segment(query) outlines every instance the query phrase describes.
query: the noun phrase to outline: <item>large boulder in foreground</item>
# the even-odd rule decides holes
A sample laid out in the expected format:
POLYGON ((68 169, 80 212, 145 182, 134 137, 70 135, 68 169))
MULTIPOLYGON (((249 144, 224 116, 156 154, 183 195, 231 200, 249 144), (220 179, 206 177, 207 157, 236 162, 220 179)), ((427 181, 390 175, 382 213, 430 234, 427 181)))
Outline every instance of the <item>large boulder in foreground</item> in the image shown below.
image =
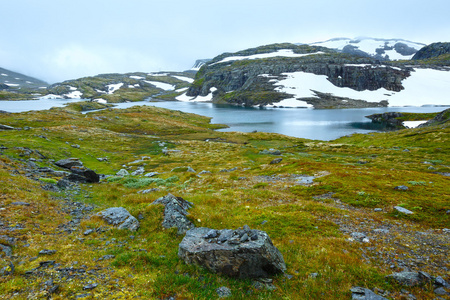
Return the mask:
POLYGON ((244 226, 244 229, 233 230, 227 229, 221 230, 217 230, 206 228, 197 228, 189 230, 179 246, 178 256, 188 264, 194 264, 199 265, 213 272, 240 279, 251 278, 265 278, 285 272, 286 266, 282 255, 278 249, 274 246, 266 232, 257 230, 250 230, 249 226, 244 226))
POLYGON ((121 207, 112 207, 97 213, 97 217, 98 216, 102 217, 108 224, 115 226, 119 229, 127 229, 131 231, 136 231, 140 225, 138 220, 128 212, 125 208, 121 207))

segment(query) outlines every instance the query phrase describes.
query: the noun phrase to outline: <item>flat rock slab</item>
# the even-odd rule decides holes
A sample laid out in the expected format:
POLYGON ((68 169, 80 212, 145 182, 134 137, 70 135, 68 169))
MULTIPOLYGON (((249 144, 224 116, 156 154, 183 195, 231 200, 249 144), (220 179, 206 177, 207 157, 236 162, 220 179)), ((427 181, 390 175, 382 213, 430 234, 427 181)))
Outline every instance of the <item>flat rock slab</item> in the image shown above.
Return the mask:
POLYGON ((140 225, 138 220, 128 212, 125 208, 121 207, 111 207, 96 214, 101 217, 109 224, 115 226, 119 229, 128 229, 131 231, 136 231, 140 225))
POLYGON ((247 227, 246 229, 232 230, 227 229, 221 230, 216 230, 208 228, 197 228, 187 231, 186 235, 179 245, 179 250, 178 255, 185 263, 199 265, 213 272, 240 279, 251 278, 265 278, 285 272, 286 266, 282 255, 279 251, 272 243, 266 232, 257 230, 251 230, 247 227))
POLYGON ((174 227, 178 229, 178 234, 183 234, 190 229, 194 228, 195 226, 187 217, 188 212, 186 211, 194 204, 179 197, 177 197, 169 193, 169 194, 154 201, 152 204, 163 204, 165 207, 164 215, 164 219, 162 225, 165 228, 172 228, 174 227))

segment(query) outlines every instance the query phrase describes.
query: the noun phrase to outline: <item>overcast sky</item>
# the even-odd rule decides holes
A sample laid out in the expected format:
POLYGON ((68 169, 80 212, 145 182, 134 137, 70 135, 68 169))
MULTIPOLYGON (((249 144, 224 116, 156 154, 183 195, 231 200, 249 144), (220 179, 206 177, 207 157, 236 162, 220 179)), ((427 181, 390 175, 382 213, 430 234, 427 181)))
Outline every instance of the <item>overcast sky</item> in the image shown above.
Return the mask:
POLYGON ((380 38, 400 38, 427 44, 438 41, 450 43, 450 0, 407 1, 389 0, 366 1, 362 0, 270 0, 198 0, 194 1, 182 0, 0 0, 0 67, 23 73, 52 83, 65 80, 111 72, 121 73, 139 71, 181 71, 191 68, 196 59, 211 58, 225 52, 232 52, 267 44, 281 42, 306 43, 326 40, 330 38, 368 36, 380 38))

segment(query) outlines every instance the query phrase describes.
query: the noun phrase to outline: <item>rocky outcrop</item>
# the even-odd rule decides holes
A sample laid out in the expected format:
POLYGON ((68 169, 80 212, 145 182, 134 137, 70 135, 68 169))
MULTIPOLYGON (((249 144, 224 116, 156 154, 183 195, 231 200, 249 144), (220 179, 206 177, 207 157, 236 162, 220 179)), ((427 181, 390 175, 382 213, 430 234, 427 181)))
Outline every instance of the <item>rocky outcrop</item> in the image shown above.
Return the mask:
POLYGON ((369 289, 361 287, 354 287, 351 289, 352 295, 352 300, 387 300, 387 298, 380 296, 376 294, 372 291, 369 289))
POLYGON ((439 43, 434 43, 426 46, 421 49, 413 56, 412 60, 420 60, 434 58, 444 54, 449 54, 450 52, 450 43, 445 43, 437 42, 439 43))
MULTIPOLYGON (((196 79, 187 92, 187 96, 207 96, 212 88, 217 88, 213 93, 213 102, 250 106, 260 105, 262 106, 274 104, 284 99, 292 98, 292 95, 276 91, 275 82, 286 78, 286 73, 299 72, 311 73, 317 75, 325 75, 332 84, 338 87, 347 87, 358 91, 384 89, 397 92, 403 89, 401 82, 410 75, 410 70, 406 68, 395 68, 381 64, 378 60, 368 57, 353 56, 322 47, 300 46, 289 44, 276 44, 247 50, 232 54, 228 53, 219 56, 204 65, 196 75, 196 79), (322 54, 307 55, 299 57, 275 57, 263 59, 245 60, 236 60, 224 63, 223 59, 230 56, 242 56, 274 52, 283 49, 290 49, 296 54, 310 54, 319 52, 322 54)), ((315 107, 321 107, 320 103, 323 99, 329 101, 332 96, 318 93, 314 96, 315 102, 308 102, 315 107)), ((386 106, 385 102, 373 104, 369 103, 361 106, 356 102, 348 105, 350 107, 372 107, 386 106)), ((299 99, 307 102, 313 99, 299 99)), ((346 99, 334 99, 338 100, 348 100, 346 99)))
POLYGON ((83 166, 83 163, 77 158, 69 158, 67 159, 63 159, 56 162, 55 161, 55 165, 70 170, 71 172, 65 179, 76 182, 87 183, 98 183, 100 180, 100 176, 94 171, 83 166))
POLYGON ((382 124, 388 128, 397 129, 401 129, 405 128, 402 121, 396 118, 399 118, 403 116, 403 114, 398 112, 387 112, 385 113, 379 114, 375 114, 367 116, 365 117, 371 119, 373 123, 377 123, 382 124))
POLYGON ((96 214, 103 219, 109 224, 115 226, 119 229, 127 229, 131 231, 136 231, 140 225, 138 220, 128 212, 125 208, 121 207, 111 207, 96 214))
POLYGON ((164 219, 162 225, 165 228, 174 228, 174 227, 178 229, 177 234, 183 234, 190 229, 195 227, 193 223, 187 218, 187 210, 193 206, 193 203, 187 201, 180 197, 176 197, 169 193, 169 194, 154 201, 152 204, 161 204, 165 206, 164 215, 164 219))
POLYGON ((273 244, 266 232, 255 230, 251 230, 247 225, 243 229, 233 230, 228 229, 220 230, 216 230, 208 228, 197 228, 189 230, 179 246, 178 256, 188 264, 193 264, 201 266, 213 272, 240 279, 251 278, 265 278, 285 272, 286 266, 282 255, 279 251, 273 244))
POLYGON ((438 125, 450 122, 450 109, 446 109, 438 114, 434 118, 423 124, 419 125, 419 127, 425 127, 434 125, 438 125))

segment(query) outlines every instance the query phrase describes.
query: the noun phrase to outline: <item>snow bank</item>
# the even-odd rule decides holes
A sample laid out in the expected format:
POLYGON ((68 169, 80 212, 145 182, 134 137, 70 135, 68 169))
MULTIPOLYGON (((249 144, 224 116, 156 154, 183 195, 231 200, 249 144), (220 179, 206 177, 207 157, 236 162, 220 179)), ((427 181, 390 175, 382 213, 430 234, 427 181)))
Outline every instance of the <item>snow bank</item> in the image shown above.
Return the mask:
POLYGON ((107 92, 108 94, 112 94, 119 89, 125 84, 123 83, 119 83, 117 84, 113 84, 107 85, 107 92))
POLYGON ((80 91, 74 91, 72 92, 64 95, 64 96, 70 99, 81 99, 82 95, 82 92, 80 91))
POLYGON ((247 56, 235 56, 227 57, 220 61, 213 64, 212 65, 228 62, 232 61, 243 60, 249 60, 260 59, 278 57, 302 57, 311 55, 324 54, 324 52, 320 52, 303 54, 299 54, 295 53, 290 49, 282 49, 275 52, 268 53, 258 54, 247 56))
POLYGON ((139 80, 145 79, 145 77, 139 76, 129 76, 129 78, 139 80))
POLYGON ((59 95, 49 94, 44 96, 43 96, 38 99, 63 99, 63 97, 59 95))
POLYGON ((107 103, 107 100, 100 98, 96 99, 94 99, 93 102, 95 102, 105 104, 107 103))
MULTIPOLYGON (((389 91, 383 88, 375 91, 358 91, 348 88, 337 87, 327 80, 328 76, 302 72, 284 73, 287 77, 274 83, 277 91, 287 93, 294 96, 290 100, 289 104, 296 104, 291 101, 297 98, 316 97, 312 89, 324 93, 329 93, 339 97, 344 97, 357 100, 363 100, 373 102, 379 102, 383 100, 387 100, 390 106, 412 106, 435 105, 450 105, 450 72, 430 69, 416 69, 412 74, 401 83, 405 89, 399 92, 389 91)), ((299 102, 297 107, 305 107, 304 103, 299 102)), ((274 105, 284 105, 280 101, 274 105)))
POLYGON ((208 95, 204 96, 190 97, 186 95, 186 93, 183 94, 175 98, 176 100, 186 102, 208 102, 212 101, 213 97, 213 92, 214 92, 218 89, 214 87, 212 87, 210 88, 210 92, 208 95))
POLYGON ((171 77, 173 77, 182 81, 184 81, 190 83, 194 82, 194 79, 188 77, 182 76, 174 75, 171 77))
POLYGON ((3 73, 0 75, 5 76, 9 76, 7 74, 3 73))
POLYGON ((162 89, 166 91, 170 91, 175 89, 175 86, 170 84, 160 82, 156 81, 150 81, 144 80, 144 82, 151 84, 155 86, 160 89, 162 89))
POLYGON ((410 128, 415 128, 422 124, 426 123, 428 121, 404 121, 403 124, 405 127, 410 128))
POLYGON ((21 85, 19 84, 7 83, 3 83, 6 85, 12 87, 17 87, 21 85))

